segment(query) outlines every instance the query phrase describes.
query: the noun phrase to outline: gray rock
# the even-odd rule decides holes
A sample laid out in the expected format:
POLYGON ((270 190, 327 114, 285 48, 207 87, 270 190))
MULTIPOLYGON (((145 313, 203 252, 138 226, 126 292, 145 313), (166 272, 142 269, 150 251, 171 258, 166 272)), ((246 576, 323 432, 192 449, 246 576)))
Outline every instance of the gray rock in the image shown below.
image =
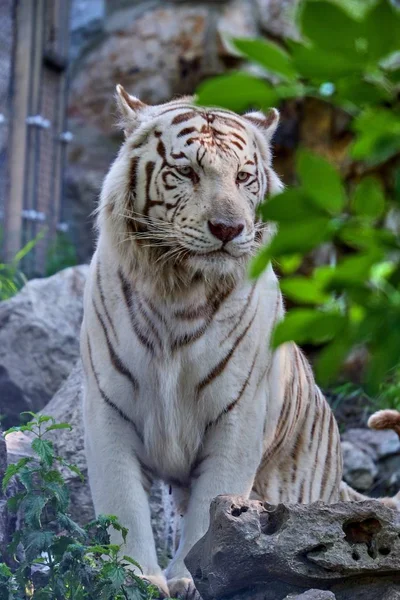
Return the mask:
POLYGON ((299 39, 299 33, 295 25, 295 12, 300 0, 256 0, 255 3, 258 13, 258 17, 261 29, 265 33, 275 37, 285 37, 295 39, 299 39))
POLYGON ((49 278, 30 280, 19 293, 9 300, 0 303, 0 414, 6 416, 2 424, 6 427, 19 422, 19 413, 24 410, 38 411, 45 406, 69 374, 79 355, 79 333, 82 316, 82 301, 84 284, 88 267, 83 265, 66 269, 49 278))
POLYGON ((342 434, 342 446, 344 457, 344 478, 351 486, 358 490, 374 496, 383 496, 396 494, 400 487, 400 441, 398 436, 394 431, 384 430, 373 430, 361 428, 351 428, 342 434))
POLYGON ((331 591, 311 589, 299 595, 295 594, 291 594, 286 597, 285 600, 335 600, 335 596, 331 591))
POLYGON ((374 430, 363 428, 355 428, 349 429, 341 436, 344 441, 349 441, 362 450, 370 454, 373 459, 376 460, 382 459, 395 454, 400 454, 400 441, 399 437, 394 431, 384 430, 374 430))
POLYGON ((204 600, 281 600, 290 594, 300 594, 311 589, 331 590, 338 600, 382 600, 389 591, 400 591, 400 514, 375 501, 326 505, 319 503, 308 505, 272 505, 231 496, 220 496, 213 501, 210 512, 210 526, 206 534, 189 553, 185 562, 194 579, 196 586, 204 600))
POLYGON ((343 478, 350 486, 360 491, 366 491, 371 488, 378 473, 378 469, 375 463, 369 454, 352 443, 348 441, 342 441, 342 448, 344 464, 343 465, 343 478))

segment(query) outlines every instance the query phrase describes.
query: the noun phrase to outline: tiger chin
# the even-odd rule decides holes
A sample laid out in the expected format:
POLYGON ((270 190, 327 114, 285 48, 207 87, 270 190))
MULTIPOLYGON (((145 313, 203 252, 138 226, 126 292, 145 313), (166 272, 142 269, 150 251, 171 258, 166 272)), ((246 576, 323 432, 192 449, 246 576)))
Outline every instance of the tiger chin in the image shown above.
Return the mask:
POLYGON ((342 484, 342 459, 338 429, 333 414, 316 384, 310 367, 297 345, 288 343, 272 353, 269 342, 274 325, 283 317, 284 309, 277 279, 270 266, 255 283, 246 276, 249 260, 270 237, 274 229, 258 220, 259 203, 282 190, 282 185, 272 166, 271 140, 279 122, 279 111, 253 112, 241 116, 227 110, 196 106, 192 98, 185 97, 157 106, 147 106, 118 85, 116 97, 125 140, 104 182, 97 215, 98 239, 85 290, 81 351, 85 371, 84 390, 85 444, 90 484, 96 513, 115 514, 129 531, 124 551, 140 564, 145 578, 156 583, 163 592, 181 598, 199 598, 183 559, 208 528, 210 501, 219 494, 255 495, 271 503, 324 501, 330 504, 354 492, 342 484), (154 479, 162 479, 169 485, 182 517, 180 542, 174 557, 164 573, 158 565, 151 524, 148 494, 154 479))

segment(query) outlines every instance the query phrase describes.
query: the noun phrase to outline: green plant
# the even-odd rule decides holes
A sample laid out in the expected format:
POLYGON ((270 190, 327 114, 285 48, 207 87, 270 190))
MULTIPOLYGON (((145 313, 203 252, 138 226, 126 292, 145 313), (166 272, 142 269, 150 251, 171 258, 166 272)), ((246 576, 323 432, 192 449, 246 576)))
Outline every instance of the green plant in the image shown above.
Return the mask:
MULTIPOLYGON (((298 19, 301 41, 288 40, 281 46, 265 40, 238 39, 233 42, 244 57, 264 68, 267 75, 274 74, 276 84, 244 73, 233 73, 206 82, 199 87, 198 100, 201 104, 222 105, 237 111, 254 106, 265 108, 292 98, 314 97, 347 115, 350 141, 347 150, 347 162, 357 165, 351 174, 341 174, 332 162, 305 149, 298 150, 296 163, 299 183, 261 206, 260 213, 264 220, 279 223, 278 232, 269 245, 260 252, 251 265, 251 276, 258 277, 272 259, 282 273, 281 287, 285 295, 298 304, 275 329, 273 341, 275 347, 289 340, 322 346, 316 364, 317 376, 322 385, 334 381, 345 358, 353 347, 361 345, 367 347, 370 359, 363 381, 371 393, 377 393, 381 384, 400 363, 400 226, 391 224, 399 218, 400 184, 400 13, 388 0, 352 1, 303 0, 299 6, 298 19), (307 278, 297 271, 304 257, 322 243, 332 244, 334 264, 315 268, 307 278)), ((391 389, 398 400, 398 385, 391 389)))
POLYGON ((54 241, 48 249, 46 259, 46 266, 45 270, 46 276, 50 276, 64 268, 76 265, 78 261, 76 250, 69 237, 66 232, 58 232, 54 241))
POLYGON ((81 477, 79 470, 55 454, 52 442, 45 438, 49 432, 61 429, 71 429, 70 425, 56 422, 52 417, 28 413, 33 418, 28 424, 9 429, 5 435, 15 431, 26 432, 33 437, 32 445, 33 457, 23 457, 18 463, 9 465, 3 478, 2 487, 5 492, 13 479, 18 483, 17 490, 10 495, 7 505, 10 511, 19 512, 20 525, 9 547, 10 563, 0 563, 0 598, 10 600, 150 600, 158 596, 158 590, 138 576, 133 569, 140 570, 140 566, 132 559, 121 552, 128 531, 119 524, 115 516, 101 516, 82 529, 68 514, 69 495, 67 486, 57 467, 61 465, 68 468, 81 477), (121 545, 110 544, 109 527, 121 533, 121 545))
POLYGON ((19 250, 10 263, 0 262, 0 301, 8 299, 17 293, 25 284, 27 280, 25 276, 19 267, 20 263, 27 254, 35 247, 39 240, 43 238, 45 232, 40 232, 36 237, 29 242, 20 250, 19 250))

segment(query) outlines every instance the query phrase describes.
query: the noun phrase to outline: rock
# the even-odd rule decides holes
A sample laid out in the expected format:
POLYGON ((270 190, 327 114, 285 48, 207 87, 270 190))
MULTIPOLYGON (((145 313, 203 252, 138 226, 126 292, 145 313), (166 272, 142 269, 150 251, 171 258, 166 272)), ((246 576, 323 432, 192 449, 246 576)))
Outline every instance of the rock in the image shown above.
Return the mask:
MULTIPOLYGON (((84 482, 74 473, 64 466, 60 469, 68 485, 70 492, 70 513, 73 519, 83 526, 95 517, 87 476, 87 470, 84 449, 84 434, 82 418, 82 366, 79 360, 68 378, 42 412, 55 418, 57 422, 67 422, 73 427, 72 431, 66 430, 60 430, 50 433, 48 437, 52 440, 57 451, 64 459, 78 467, 85 477, 84 482)), ((152 521, 156 544, 160 562, 165 565, 172 556, 176 543, 176 536, 175 515, 173 511, 172 499, 166 486, 158 483, 153 486, 150 502, 152 511, 152 521)), ((31 455, 31 440, 29 436, 22 433, 12 433, 6 438, 9 463, 16 462, 22 457, 31 455)))
POLYGON ((102 31, 104 23, 105 11, 104 0, 72 0, 71 4, 70 27, 70 33, 69 56, 71 61, 75 61, 92 42, 95 37, 102 31))
POLYGON ((286 600, 335 600, 335 596, 332 592, 328 591, 312 589, 305 592, 299 595, 296 594, 294 595, 291 594, 284 599, 286 600))
POLYGON ((257 9, 260 26, 263 32, 271 36, 281 38, 285 37, 297 40, 299 39, 299 34, 295 25, 295 12, 298 4, 298 0, 256 0, 255 4, 257 9))
POLYGON ((371 488, 378 473, 378 469, 375 463, 371 457, 366 451, 362 450, 349 441, 343 441, 342 446, 343 458, 344 462, 343 467, 343 477, 346 482, 357 490, 365 492, 371 488))
POLYGON ((342 446, 344 457, 344 478, 350 485, 358 490, 374 496, 382 496, 396 494, 400 488, 400 441, 398 436, 394 431, 384 430, 375 430, 360 428, 352 428, 342 434, 342 446))
POLYGON ((83 265, 66 269, 49 278, 30 280, 16 296, 0 304, 0 414, 5 415, 3 425, 7 427, 20 421, 19 412, 26 410, 37 411, 45 406, 69 374, 79 355, 79 333, 82 316, 82 301, 84 284, 88 267, 83 265))
POLYGON ((204 600, 281 600, 291 594, 298 595, 311 589, 330 590, 338 600, 382 600, 389 591, 400 592, 400 514, 375 501, 339 503, 332 505, 317 503, 310 505, 274 505, 231 496, 220 496, 212 502, 210 513, 210 525, 206 534, 189 553, 185 562, 194 579, 196 587, 204 600))
POLYGON ((384 430, 376 430, 361 428, 353 428, 347 430, 342 436, 343 440, 349 441, 356 446, 369 454, 376 460, 386 458, 391 455, 400 454, 400 441, 399 437, 394 431, 384 430))

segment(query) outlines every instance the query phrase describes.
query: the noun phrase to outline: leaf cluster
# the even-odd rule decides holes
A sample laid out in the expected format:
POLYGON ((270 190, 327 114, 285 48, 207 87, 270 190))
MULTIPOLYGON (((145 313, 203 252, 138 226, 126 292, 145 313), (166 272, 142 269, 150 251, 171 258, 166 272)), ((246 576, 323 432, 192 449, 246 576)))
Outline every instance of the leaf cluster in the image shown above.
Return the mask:
POLYGON ((35 238, 30 241, 20 250, 16 254, 10 262, 2 262, 0 259, 0 301, 8 299, 16 294, 25 284, 27 280, 20 267, 21 262, 35 247, 39 240, 43 238, 45 232, 41 231, 35 238))
MULTIPOLYGON (((365 383, 371 392, 377 391, 382 381, 399 371, 400 341, 400 245, 399 228, 391 224, 399 220, 400 184, 400 13, 389 0, 348 1, 340 0, 302 0, 297 16, 300 41, 287 40, 280 45, 261 39, 235 39, 234 43, 245 59, 258 64, 266 76, 258 77, 244 73, 232 73, 206 82, 199 88, 199 104, 223 105, 236 111, 254 107, 266 108, 292 98, 314 97, 347 114, 351 136, 346 161, 355 165, 356 176, 346 179, 330 161, 305 149, 297 151, 296 166, 298 184, 264 203, 259 210, 263 220, 278 223, 277 234, 251 263, 251 275, 258 278, 272 259, 282 274, 281 286, 285 296, 297 305, 276 328, 272 341, 275 347, 289 340, 322 346, 316 367, 320 382, 326 384, 335 379, 343 361, 351 349, 359 345, 366 346, 370 357, 365 383), (307 277, 298 269, 306 256, 324 243, 331 248, 331 264, 314 268, 307 277)), ((390 384, 392 395, 398 386, 390 384)))
POLYGON ((131 558, 123 554, 123 547, 128 532, 114 516, 100 516, 83 528, 73 521, 68 513, 69 495, 66 483, 57 467, 66 466, 79 477, 83 478, 78 468, 56 455, 53 443, 45 437, 52 431, 72 428, 68 423, 57 423, 52 417, 27 413, 32 418, 27 424, 9 429, 5 435, 18 431, 32 436, 32 457, 24 457, 16 463, 8 466, 2 481, 3 492, 10 490, 7 503, 9 511, 18 513, 19 526, 8 549, 8 561, 0 564, 0 599, 9 600, 148 600, 158 597, 158 590, 140 577, 141 567, 131 558), (121 533, 121 544, 110 544, 110 528, 121 533))

